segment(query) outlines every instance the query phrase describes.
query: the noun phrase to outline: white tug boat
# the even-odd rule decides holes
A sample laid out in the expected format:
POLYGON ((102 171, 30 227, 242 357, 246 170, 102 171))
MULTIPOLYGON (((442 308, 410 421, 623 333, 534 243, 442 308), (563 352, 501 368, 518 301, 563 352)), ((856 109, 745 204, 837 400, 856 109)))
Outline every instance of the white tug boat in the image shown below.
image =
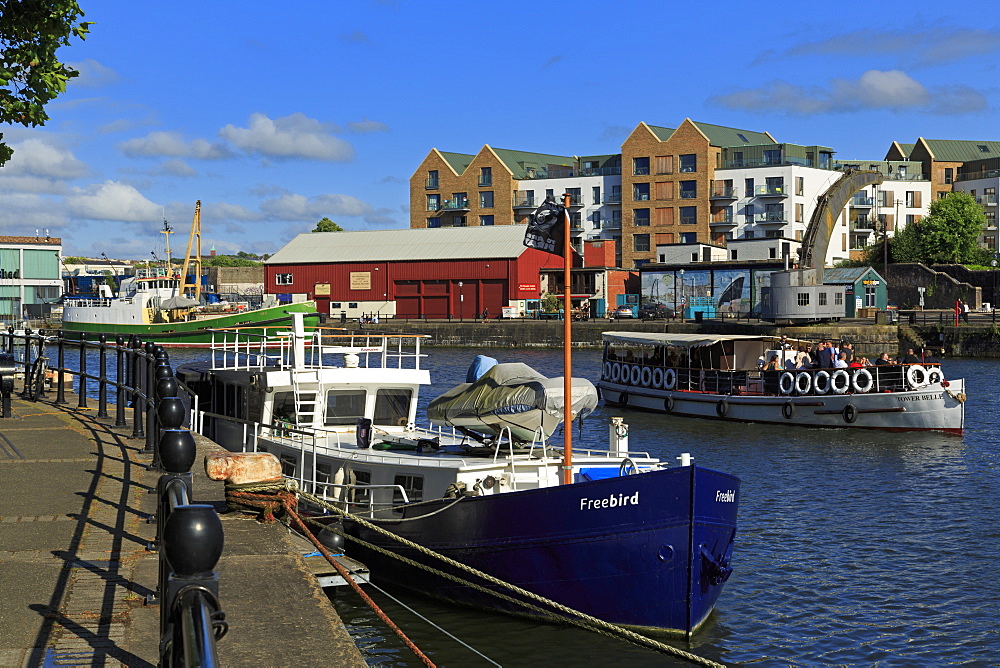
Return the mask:
POLYGON ((841 369, 783 369, 768 371, 757 369, 757 361, 777 356, 782 363, 796 353, 782 348, 779 339, 773 336, 605 332, 602 375, 598 383, 603 399, 610 404, 677 415, 739 422, 907 431, 931 430, 960 435, 964 429, 965 380, 945 379, 940 363, 900 364, 841 369))
MULTIPOLYGON (((406 539, 545 598, 609 622, 690 635, 707 620, 729 575, 737 518, 739 479, 691 464, 689 457, 678 466, 628 448, 627 426, 618 418, 610 428, 610 449, 573 449, 570 482, 564 485, 564 453, 547 442, 564 411, 564 387, 518 365, 500 365, 443 398, 437 426, 417 427, 417 392, 430 382, 429 372, 421 367, 423 336, 317 331, 306 337, 300 314, 292 331, 276 341, 240 334, 220 335, 210 364, 181 366, 176 374, 195 393, 194 428, 232 451, 271 452, 301 488, 406 539)), ((343 521, 347 555, 370 566, 373 580, 467 605, 531 614, 512 599, 492 597, 493 583, 461 584, 418 566, 394 560, 393 553, 444 572, 470 577, 347 516, 343 521)), ((588 413, 596 403, 594 387, 586 380, 572 383, 572 416, 588 413)))

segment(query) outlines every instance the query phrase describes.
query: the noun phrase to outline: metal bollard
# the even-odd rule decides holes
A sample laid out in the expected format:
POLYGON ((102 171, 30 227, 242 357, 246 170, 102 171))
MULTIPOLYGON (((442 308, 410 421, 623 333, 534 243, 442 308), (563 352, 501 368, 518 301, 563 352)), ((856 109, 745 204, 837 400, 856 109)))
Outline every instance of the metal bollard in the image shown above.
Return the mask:
POLYGON ((97 418, 108 418, 107 403, 107 336, 103 332, 99 337, 99 408, 97 418))
POLYGON ((57 376, 57 383, 58 383, 56 404, 67 404, 65 397, 65 389, 64 385, 65 381, 65 334, 61 329, 58 333, 57 360, 58 369, 57 376))
POLYGON ((80 366, 79 389, 78 408, 87 409, 87 381, 86 332, 80 332, 80 366))
POLYGON ((132 393, 133 411, 133 431, 131 437, 135 439, 145 438, 142 422, 143 400, 141 397, 141 382, 142 374, 139 366, 141 342, 138 337, 133 335, 131 342, 131 348, 130 357, 131 363, 130 368, 131 372, 130 379, 130 384, 132 393))
POLYGON ((127 427, 127 422, 125 416, 125 386, 127 382, 125 359, 124 338, 121 334, 116 337, 116 414, 115 427, 127 427))
POLYGON ((45 334, 44 330, 38 330, 38 354, 33 366, 36 370, 35 373, 40 374, 39 377, 33 379, 33 387, 37 389, 32 398, 36 401, 40 399, 46 398, 45 387, 45 377, 47 370, 47 359, 45 356, 45 334))
MULTIPOLYGON (((161 462, 165 472, 159 479, 157 485, 158 500, 156 517, 157 531, 155 543, 150 548, 162 546, 164 527, 171 511, 176 506, 189 504, 192 494, 192 474, 190 470, 196 456, 196 448, 193 436, 188 430, 164 430, 159 449, 162 453, 161 462)), ((161 595, 169 572, 164 556, 161 552, 159 564, 160 574, 157 592, 161 595)))

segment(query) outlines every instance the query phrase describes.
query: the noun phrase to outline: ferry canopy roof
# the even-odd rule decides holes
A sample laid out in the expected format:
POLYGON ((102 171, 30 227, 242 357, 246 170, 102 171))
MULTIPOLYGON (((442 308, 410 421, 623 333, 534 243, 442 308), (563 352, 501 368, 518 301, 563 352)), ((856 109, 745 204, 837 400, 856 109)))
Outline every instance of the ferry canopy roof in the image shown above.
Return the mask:
MULTIPOLYGON (((709 334, 622 332, 610 331, 602 333, 603 340, 612 343, 639 345, 666 345, 692 348, 707 346, 726 341, 757 341, 769 343, 774 343, 780 340, 779 336, 765 335, 709 334)), ((808 342, 789 338, 785 340, 793 346, 809 344, 808 342)))

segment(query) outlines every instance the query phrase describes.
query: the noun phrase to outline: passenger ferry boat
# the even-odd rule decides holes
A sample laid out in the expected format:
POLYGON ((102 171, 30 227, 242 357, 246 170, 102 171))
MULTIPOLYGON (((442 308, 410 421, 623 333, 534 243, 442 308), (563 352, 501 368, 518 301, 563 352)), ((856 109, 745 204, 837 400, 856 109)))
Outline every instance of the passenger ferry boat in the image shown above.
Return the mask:
POLYGON ((797 369, 762 371, 757 368, 757 360, 777 355, 782 362, 795 352, 782 349, 778 338, 769 336, 614 332, 605 332, 602 374, 598 384, 604 400, 610 404, 677 415, 739 422, 902 431, 932 430, 961 435, 964 429, 965 384, 963 379, 945 379, 940 363, 887 365, 844 369, 797 369))
POLYGON ((245 304, 199 306, 198 302, 180 295, 180 277, 167 272, 166 268, 141 269, 135 276, 126 277, 121 280, 117 296, 112 295, 109 286, 99 286, 104 292, 99 297, 65 298, 61 326, 68 338, 77 339, 83 333, 118 335, 137 335, 144 340, 154 341, 164 346, 208 347, 212 339, 211 329, 241 326, 268 327, 287 330, 291 325, 290 312, 310 313, 309 324, 314 327, 320 319, 313 302, 278 305, 252 310, 245 304))
MULTIPOLYGON (((669 466, 646 453, 628 449, 627 426, 619 420, 609 430, 614 446, 608 449, 574 449, 571 484, 562 484, 563 452, 549 444, 551 414, 562 415, 564 395, 559 382, 537 392, 520 389, 496 404, 480 404, 478 425, 464 398, 441 408, 441 423, 452 421, 457 429, 417 426, 418 391, 430 383, 429 371, 421 367, 423 336, 319 331, 307 337, 299 314, 293 332, 276 343, 246 335, 221 335, 210 363, 181 366, 176 374, 194 393, 194 428, 232 451, 267 451, 279 458, 285 475, 307 490, 388 531, 545 598, 609 622, 689 635, 706 622, 730 574, 739 496, 738 478, 690 464, 669 466), (535 432, 527 431, 531 412, 538 418, 535 432), (512 423, 500 417, 519 413, 512 423)), ((373 580, 463 604, 527 614, 539 614, 488 593, 492 589, 521 600, 495 583, 480 581, 349 517, 343 519, 347 554, 371 567, 373 580), (393 554, 472 581, 472 587, 393 558, 393 554)), ((596 405, 595 391, 589 381, 573 382, 571 399, 574 417, 596 405)))

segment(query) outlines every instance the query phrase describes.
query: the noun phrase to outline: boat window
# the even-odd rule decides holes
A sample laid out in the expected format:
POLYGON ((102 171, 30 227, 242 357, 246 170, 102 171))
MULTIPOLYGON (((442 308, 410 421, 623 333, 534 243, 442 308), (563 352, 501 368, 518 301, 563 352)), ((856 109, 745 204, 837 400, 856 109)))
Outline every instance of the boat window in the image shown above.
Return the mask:
POLYGON ((408 420, 409 408, 412 391, 405 389, 379 389, 376 394, 375 409, 373 419, 374 425, 396 425, 405 426, 408 420))
POLYGON ((360 390, 330 390, 327 394, 326 410, 324 422, 325 425, 353 425, 357 423, 358 419, 364 417, 366 391, 360 390))
POLYGON ((272 403, 271 420, 272 423, 282 421, 291 423, 295 423, 295 407, 294 396, 292 392, 279 392, 274 395, 272 403))
POLYGON ((362 506, 367 507, 371 501, 371 489, 365 486, 371 485, 371 471, 359 470, 351 470, 352 484, 362 487, 352 487, 350 494, 350 502, 362 506))
MULTIPOLYGON (((395 475, 393 484, 400 487, 405 490, 408 501, 412 503, 422 501, 423 485, 423 476, 401 475, 395 475)), ((393 495, 393 504, 404 503, 403 497, 399 489, 395 489, 393 495)))
POLYGON ((329 483, 332 479, 332 466, 330 463, 318 462, 316 464, 315 479, 317 483, 329 483))
POLYGON ((286 453, 282 453, 279 458, 283 476, 295 477, 297 465, 297 458, 293 455, 286 453))

